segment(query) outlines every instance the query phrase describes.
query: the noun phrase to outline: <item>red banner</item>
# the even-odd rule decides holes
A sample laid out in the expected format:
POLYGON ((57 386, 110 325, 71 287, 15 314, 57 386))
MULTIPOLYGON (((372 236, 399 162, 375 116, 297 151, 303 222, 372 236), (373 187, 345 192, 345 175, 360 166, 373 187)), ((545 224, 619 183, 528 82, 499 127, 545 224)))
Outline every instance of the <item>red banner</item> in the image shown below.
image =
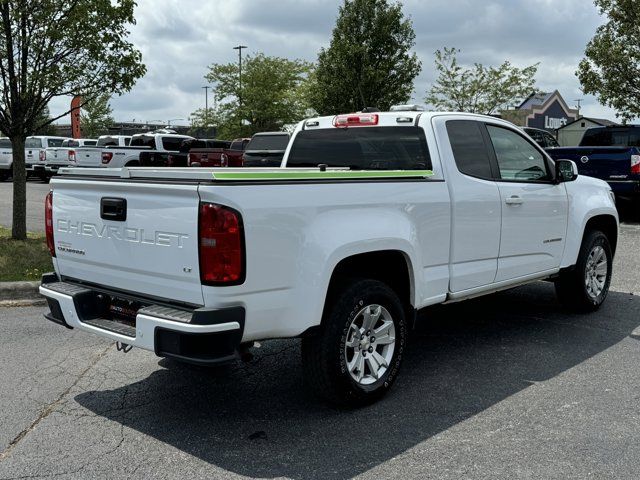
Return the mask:
POLYGON ((82 96, 75 96, 71 102, 71 120, 72 138, 81 138, 82 136, 80 120, 80 114, 81 112, 80 107, 82 103, 82 96))

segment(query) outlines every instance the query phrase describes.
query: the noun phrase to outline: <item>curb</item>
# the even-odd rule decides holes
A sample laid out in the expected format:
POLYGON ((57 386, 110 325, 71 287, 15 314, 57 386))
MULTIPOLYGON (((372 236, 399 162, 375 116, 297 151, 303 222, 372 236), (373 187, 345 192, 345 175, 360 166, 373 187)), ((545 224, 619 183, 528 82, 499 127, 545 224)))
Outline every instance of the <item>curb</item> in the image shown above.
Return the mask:
POLYGON ((17 282, 0 282, 0 303, 11 302, 16 302, 42 300, 42 298, 39 293, 38 289, 40 285, 40 281, 19 281, 17 282))

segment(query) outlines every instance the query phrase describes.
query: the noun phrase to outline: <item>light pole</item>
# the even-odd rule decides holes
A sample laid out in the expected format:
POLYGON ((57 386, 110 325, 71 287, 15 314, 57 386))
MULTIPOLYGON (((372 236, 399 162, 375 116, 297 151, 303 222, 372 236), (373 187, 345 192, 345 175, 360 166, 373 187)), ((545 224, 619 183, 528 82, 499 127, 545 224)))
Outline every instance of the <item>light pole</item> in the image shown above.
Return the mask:
MULTIPOLYGON (((249 47, 243 45, 239 45, 234 47, 233 48, 233 49, 238 50, 239 62, 239 85, 238 96, 239 110, 241 110, 242 104, 242 98, 241 94, 242 84, 242 49, 245 49, 249 47)), ((242 126, 242 116, 240 119, 242 126)))
POLYGON ((209 86, 205 86, 201 87, 205 90, 205 127, 209 126, 208 125, 208 89, 212 87, 209 86))

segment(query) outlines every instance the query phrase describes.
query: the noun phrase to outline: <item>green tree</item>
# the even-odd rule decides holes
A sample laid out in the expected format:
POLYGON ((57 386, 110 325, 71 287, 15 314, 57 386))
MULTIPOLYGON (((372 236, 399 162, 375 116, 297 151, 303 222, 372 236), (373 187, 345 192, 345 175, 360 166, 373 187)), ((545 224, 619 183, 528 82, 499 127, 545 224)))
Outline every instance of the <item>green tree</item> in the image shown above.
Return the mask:
POLYGON ((266 56, 261 52, 253 56, 247 56, 243 61, 241 87, 239 77, 239 65, 235 62, 227 64, 213 64, 205 77, 208 82, 216 84, 214 91, 220 101, 216 115, 220 138, 228 138, 251 135, 259 131, 280 130, 284 124, 296 122, 304 118, 304 114, 308 107, 304 87, 311 65, 305 61, 266 56))
POLYGON ((29 133, 31 135, 56 136, 58 132, 53 124, 54 123, 50 123, 51 119, 50 109, 47 105, 41 113, 38 118, 34 123, 36 125, 41 125, 43 126, 34 131, 29 133))
POLYGON ((411 98, 414 80, 421 72, 421 63, 411 49, 415 44, 415 34, 410 20, 405 18, 400 3, 391 3, 386 0, 345 0, 339 11, 329 48, 320 50, 315 75, 316 81, 311 92, 312 106, 319 113, 325 115, 358 111, 365 107, 375 107, 387 111, 392 104, 406 103, 411 98))
POLYGON ((129 34, 128 27, 134 23, 134 0, 0 0, 0 129, 12 140, 14 167, 12 238, 26 239, 26 178, 24 148, 25 138, 57 119, 69 114, 70 110, 58 112, 41 124, 43 111, 53 98, 70 96, 81 93, 87 102, 102 93, 120 94, 131 89, 137 79, 144 75, 146 69, 141 60, 141 54, 127 39, 129 34))
POLYGON ((191 126, 190 131, 190 135, 196 136, 209 135, 209 132, 220 123, 218 114, 215 108, 198 108, 189 115, 189 121, 191 126))
POLYGON ((461 66, 456 58, 460 50, 453 48, 446 48, 435 52, 435 64, 438 77, 428 92, 425 101, 437 110, 469 112, 489 115, 495 113, 501 109, 507 108, 535 91, 535 77, 539 64, 532 65, 524 68, 513 67, 510 62, 506 61, 497 67, 486 67, 479 63, 474 63, 473 67, 469 68, 461 66))
POLYGON ((84 103, 82 107, 80 121, 81 129, 83 137, 90 138, 95 138, 102 134, 108 133, 108 130, 115 122, 112 116, 113 111, 109 102, 111 98, 109 94, 101 94, 84 103))
POLYGON ((640 3, 636 0, 595 0, 595 5, 599 8, 600 14, 608 16, 608 21, 597 29, 595 36, 587 45, 584 58, 580 63, 576 74, 581 82, 584 93, 596 95, 601 103, 617 110, 620 117, 626 122, 640 116, 640 3))

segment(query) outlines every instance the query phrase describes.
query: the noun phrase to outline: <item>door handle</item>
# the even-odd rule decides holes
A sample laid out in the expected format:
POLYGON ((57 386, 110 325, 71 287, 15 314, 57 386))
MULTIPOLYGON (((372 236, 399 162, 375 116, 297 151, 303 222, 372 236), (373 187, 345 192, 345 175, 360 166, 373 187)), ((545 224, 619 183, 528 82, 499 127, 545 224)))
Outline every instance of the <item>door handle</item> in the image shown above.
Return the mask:
POLYGON ((520 205, 524 203, 524 200, 520 197, 515 195, 505 199, 505 203, 508 205, 520 205))

